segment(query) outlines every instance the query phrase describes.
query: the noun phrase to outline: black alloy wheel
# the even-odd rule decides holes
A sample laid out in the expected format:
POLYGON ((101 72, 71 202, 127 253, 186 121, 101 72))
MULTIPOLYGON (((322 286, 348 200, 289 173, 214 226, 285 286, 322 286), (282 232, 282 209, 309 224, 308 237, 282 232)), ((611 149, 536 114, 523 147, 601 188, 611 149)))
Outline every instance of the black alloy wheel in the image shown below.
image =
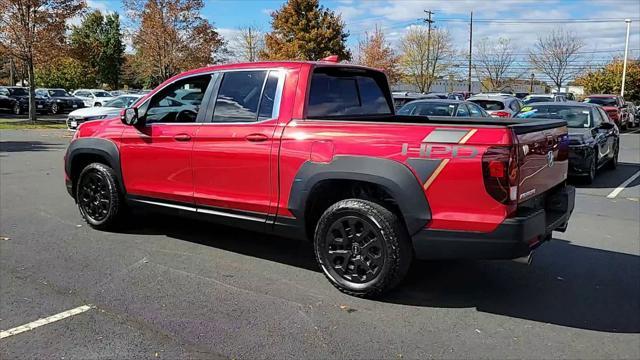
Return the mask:
POLYGON ((85 167, 82 171, 77 181, 76 190, 76 199, 80 213, 86 222, 94 228, 102 230, 107 230, 120 225, 123 214, 126 210, 119 188, 117 178, 113 170, 106 165, 99 163, 92 163, 85 167))
POLYGON ((328 280, 341 291, 350 295, 365 297, 374 297, 396 286, 405 276, 413 259, 413 251, 406 228, 398 215, 378 203, 361 199, 347 199, 339 201, 328 208, 318 220, 314 237, 314 247, 318 263, 328 280))
POLYGON ((82 212, 91 220, 95 222, 103 221, 107 216, 109 212, 111 203, 109 193, 108 183, 103 174, 96 171, 92 171, 85 174, 82 178, 79 184, 78 195, 78 203, 82 212))
POLYGON ((384 264, 384 249, 380 229, 374 227, 369 220, 354 216, 345 216, 336 220, 331 226, 326 236, 327 250, 323 253, 324 263, 331 267, 341 278, 354 283, 364 283, 373 279, 379 274, 384 264))
POLYGON ((54 102, 51 106, 51 113, 55 115, 56 113, 57 115, 59 111, 59 107, 58 104, 54 102))

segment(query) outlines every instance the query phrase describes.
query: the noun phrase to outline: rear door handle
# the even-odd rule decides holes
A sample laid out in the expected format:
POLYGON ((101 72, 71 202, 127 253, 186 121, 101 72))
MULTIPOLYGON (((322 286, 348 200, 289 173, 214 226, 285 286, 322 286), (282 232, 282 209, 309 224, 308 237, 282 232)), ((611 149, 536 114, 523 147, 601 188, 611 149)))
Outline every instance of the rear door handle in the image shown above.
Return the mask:
POLYGON ((191 140, 191 136, 187 134, 183 133, 173 136, 176 141, 189 141, 191 140))
POLYGON ((269 137, 263 134, 257 133, 253 134, 251 134, 246 136, 246 140, 252 142, 263 142, 268 140, 269 138, 269 137))

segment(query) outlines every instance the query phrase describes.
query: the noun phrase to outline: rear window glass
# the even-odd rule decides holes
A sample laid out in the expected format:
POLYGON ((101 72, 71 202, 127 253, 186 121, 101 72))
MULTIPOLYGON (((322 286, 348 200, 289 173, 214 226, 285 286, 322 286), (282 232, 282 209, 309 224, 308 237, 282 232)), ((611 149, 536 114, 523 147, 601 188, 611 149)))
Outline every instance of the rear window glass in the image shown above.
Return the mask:
POLYGON ((385 77, 380 73, 356 69, 334 68, 319 68, 314 71, 311 81, 307 111, 307 117, 311 118, 363 116, 380 115, 389 115, 393 113, 385 95, 388 90, 385 77))
POLYGON ((516 118, 559 118, 563 119, 567 122, 567 126, 573 128, 590 128, 592 121, 592 114, 590 109, 585 107, 560 105, 539 105, 535 106, 525 106, 519 113, 514 116, 516 118))
POLYGON ((505 108, 504 103, 500 101, 490 100, 469 100, 477 104, 484 109, 487 110, 491 111, 496 110, 502 110, 505 108))
POLYGON ((454 111, 456 107, 454 104, 442 103, 437 103, 419 102, 417 103, 411 103, 406 105, 398 111, 398 114, 403 115, 436 116, 453 116, 454 111))
POLYGON ((528 98, 525 98, 523 101, 524 104, 529 104, 541 102, 549 102, 553 101, 553 98, 549 97, 532 97, 528 98))
POLYGON ((592 103, 604 106, 618 106, 617 99, 613 98, 598 97, 594 97, 592 98, 587 98, 583 101, 587 103, 592 103))

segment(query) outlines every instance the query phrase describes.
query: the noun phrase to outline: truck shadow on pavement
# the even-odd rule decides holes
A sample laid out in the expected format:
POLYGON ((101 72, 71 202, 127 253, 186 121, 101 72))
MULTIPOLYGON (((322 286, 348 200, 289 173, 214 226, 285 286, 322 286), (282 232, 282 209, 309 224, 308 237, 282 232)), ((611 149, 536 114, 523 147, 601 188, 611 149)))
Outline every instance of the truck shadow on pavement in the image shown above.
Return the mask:
POLYGON ((0 141, 0 153, 6 152, 9 153, 17 152, 40 151, 48 151, 52 150, 63 149, 67 144, 51 143, 47 143, 39 141, 0 141))
MULTIPOLYGON (((403 283, 397 288, 376 301, 429 308, 475 308, 479 311, 499 315, 576 328, 616 333, 640 333, 640 257, 633 255, 574 245, 567 241, 555 239, 537 249, 532 265, 528 266, 510 261, 417 261, 403 283)), ((144 216, 141 222, 134 229, 124 231, 130 233, 167 236, 254 257, 298 267, 306 270, 319 272, 310 243, 265 235, 189 219, 168 218, 161 215, 157 217, 144 216)))
MULTIPOLYGON (((618 163, 616 170, 600 169, 598 172, 592 184, 586 184, 584 179, 577 177, 570 178, 569 183, 579 188, 615 188, 617 187, 640 170, 640 164, 630 163, 618 163)), ((640 177, 627 186, 630 187, 640 184, 640 177)))

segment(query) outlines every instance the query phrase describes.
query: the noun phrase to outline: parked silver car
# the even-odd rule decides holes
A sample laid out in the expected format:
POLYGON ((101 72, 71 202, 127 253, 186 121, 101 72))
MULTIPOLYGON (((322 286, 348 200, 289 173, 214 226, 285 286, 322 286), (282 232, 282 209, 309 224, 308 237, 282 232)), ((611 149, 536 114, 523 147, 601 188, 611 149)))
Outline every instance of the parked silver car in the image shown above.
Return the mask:
POLYGON ((499 117, 506 118, 513 117, 522 107, 520 100, 513 96, 501 94, 478 94, 472 96, 466 100, 477 104, 493 117, 499 117))
POLYGON ((67 126, 69 130, 75 131, 80 124, 87 121, 98 120, 104 119, 108 117, 114 117, 118 116, 121 110, 131 106, 137 102, 144 95, 130 94, 119 96, 105 103, 104 106, 98 107, 90 107, 77 110, 70 113, 67 119, 67 126))
POLYGON ((566 102, 567 98, 563 95, 555 94, 532 94, 525 97, 522 101, 525 104, 531 104, 541 102, 566 102))
POLYGON ((106 91, 98 89, 79 89, 75 91, 74 90, 73 95, 83 100, 86 107, 100 106, 104 105, 108 101, 113 100, 113 95, 106 91))

